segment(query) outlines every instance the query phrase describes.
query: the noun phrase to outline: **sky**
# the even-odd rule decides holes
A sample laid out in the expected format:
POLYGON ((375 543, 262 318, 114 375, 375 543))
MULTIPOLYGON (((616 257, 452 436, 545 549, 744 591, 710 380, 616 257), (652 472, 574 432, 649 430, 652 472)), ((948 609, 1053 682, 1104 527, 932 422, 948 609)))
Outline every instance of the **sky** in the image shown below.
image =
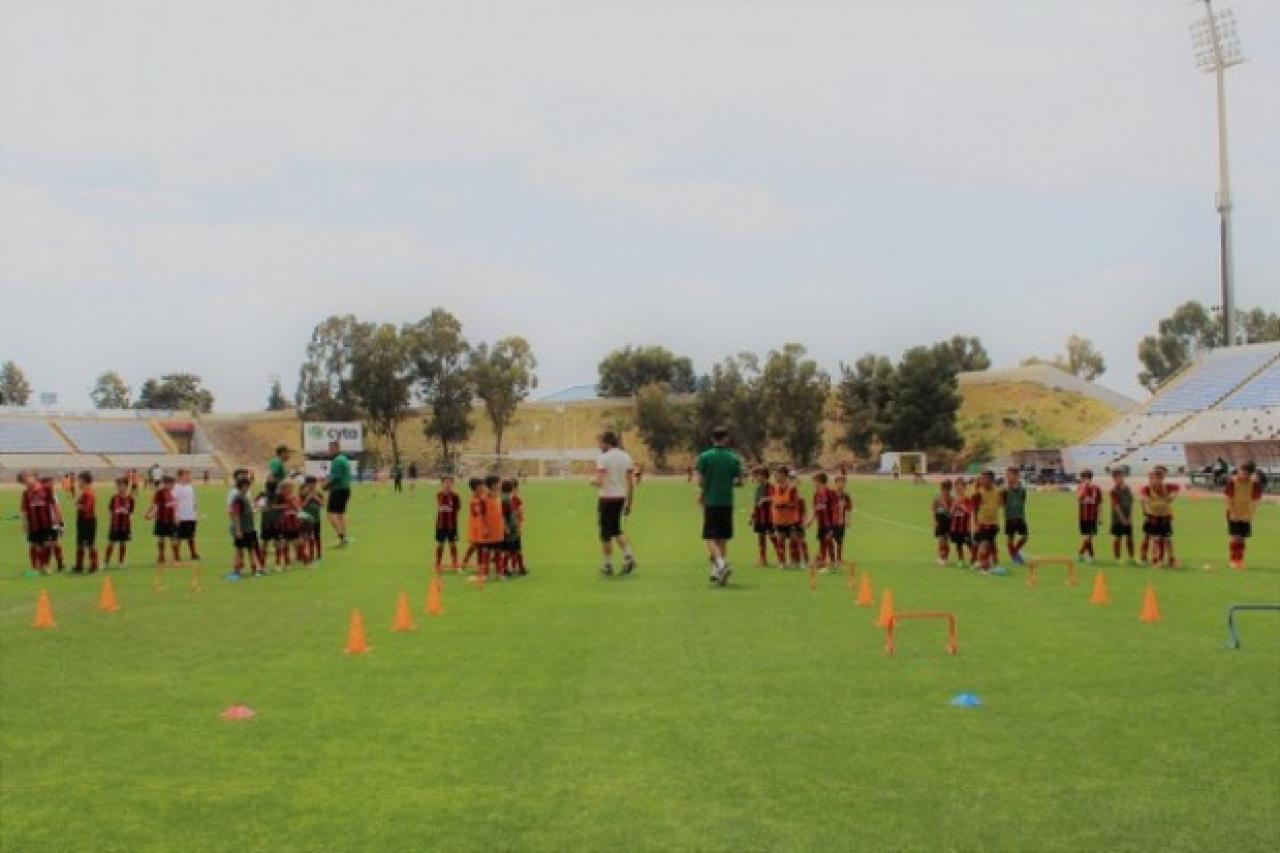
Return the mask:
MULTIPOLYGON (((624 343, 662 344, 691 357, 701 371, 726 355, 799 341, 831 373, 870 350, 890 355, 958 333, 980 335, 998 366, 1056 353, 1071 332, 1089 336, 1108 360, 1103 384, 1138 397, 1136 342, 1183 300, 1218 301, 1213 78, 1195 71, 1187 26, 1200 8, 1183 0, 887 0, 482 2, 287 0, 203 3, 0 0, 0 360, 15 359, 37 391, 58 392, 64 405, 85 406, 96 374, 115 368, 136 388, 147 377, 180 370, 202 375, 223 411, 262 409, 273 375, 292 393, 311 328, 332 313, 400 324, 443 307, 459 316, 472 342, 523 334, 539 358, 539 395, 594 381, 599 358, 624 343)), ((1248 62, 1228 72, 1238 304, 1280 310, 1280 10, 1274 0, 1233 2, 1248 62)))

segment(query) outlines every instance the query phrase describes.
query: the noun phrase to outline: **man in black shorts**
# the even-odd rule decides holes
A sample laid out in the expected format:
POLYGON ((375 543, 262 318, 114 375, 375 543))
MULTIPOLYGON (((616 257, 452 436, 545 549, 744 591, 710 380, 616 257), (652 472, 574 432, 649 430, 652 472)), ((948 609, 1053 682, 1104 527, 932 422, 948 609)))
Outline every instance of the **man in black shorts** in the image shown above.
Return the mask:
POLYGON ((597 459, 595 474, 592 483, 599 492, 597 508, 598 524, 603 556, 602 575, 613 576, 612 554, 615 541, 623 552, 622 575, 632 574, 636 567, 636 561, 629 542, 623 532, 622 519, 630 514, 635 489, 635 467, 631 456, 619 447, 619 438, 614 431, 606 431, 599 439, 600 454, 597 459))
POLYGON ((350 460, 341 452, 339 441, 330 441, 329 450, 332 457, 330 464, 326 486, 328 496, 326 509, 332 526, 339 538, 339 548, 345 547, 348 543, 346 515, 347 506, 350 498, 351 478, 350 460))
POLYGON ((703 508, 703 528, 702 535, 713 565, 710 581, 721 586, 725 585, 732 571, 726 559, 727 544, 733 537, 733 510, 734 488, 742 484, 742 463, 740 457, 728 448, 728 429, 717 426, 712 432, 712 446, 698 457, 695 469, 699 478, 700 495, 699 501, 703 508))

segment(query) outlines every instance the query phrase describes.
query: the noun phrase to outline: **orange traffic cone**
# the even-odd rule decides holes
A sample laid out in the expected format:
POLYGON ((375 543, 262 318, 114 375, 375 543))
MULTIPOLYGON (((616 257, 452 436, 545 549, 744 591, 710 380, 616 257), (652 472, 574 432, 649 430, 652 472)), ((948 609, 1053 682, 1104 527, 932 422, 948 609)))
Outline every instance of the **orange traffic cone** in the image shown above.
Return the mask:
POLYGON ((887 628, 894 614, 894 607, 892 594, 890 589, 886 588, 883 594, 878 618, 876 623, 878 627, 887 628))
POLYGON ((1095 575, 1095 579, 1090 600, 1090 604, 1101 605, 1109 604, 1110 600, 1109 593, 1105 576, 1102 570, 1098 570, 1095 575))
POLYGON ((1153 582, 1148 584, 1144 596, 1142 609, 1139 617, 1141 621, 1150 623, 1160 621, 1161 617, 1159 610, 1157 598, 1153 582))
POLYGON ((873 605, 873 593, 872 586, 869 574, 865 573, 862 574, 855 604, 858 606, 869 607, 873 605))
POLYGON ((49 629, 56 628, 56 625, 49 597, 46 590, 42 590, 38 596, 35 619, 34 618, 33 627, 39 629, 49 629))
POLYGON ((359 610, 352 610, 345 654, 364 654, 371 650, 367 643, 364 630, 362 616, 359 610))
POLYGON ((404 632, 413 631, 415 627, 413 623, 410 608, 407 592, 401 591, 398 597, 396 609, 392 627, 392 632, 404 632))
POLYGON ((442 589, 441 582, 439 577, 434 577, 430 583, 427 594, 426 607, 427 614, 431 616, 439 616, 443 614, 442 597, 442 589))
POLYGON ((113 585, 110 577, 106 577, 104 581, 100 595, 98 607, 100 611, 110 613, 116 612, 120 609, 117 603, 113 585))

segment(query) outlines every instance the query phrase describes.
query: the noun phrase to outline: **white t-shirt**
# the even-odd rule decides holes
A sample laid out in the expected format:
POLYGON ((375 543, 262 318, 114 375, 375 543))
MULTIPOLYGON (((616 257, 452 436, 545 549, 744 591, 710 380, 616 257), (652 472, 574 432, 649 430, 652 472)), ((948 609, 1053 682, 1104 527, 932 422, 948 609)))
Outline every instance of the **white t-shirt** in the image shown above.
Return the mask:
POLYGON ((173 486, 173 493, 176 503, 176 516, 178 521, 197 521, 196 500, 194 488, 191 484, 178 483, 173 486))
POLYGON ((627 497, 627 474, 634 470, 633 460, 628 453, 618 448, 611 448, 598 456, 596 467, 597 473, 602 473, 599 495, 602 499, 618 499, 627 497))

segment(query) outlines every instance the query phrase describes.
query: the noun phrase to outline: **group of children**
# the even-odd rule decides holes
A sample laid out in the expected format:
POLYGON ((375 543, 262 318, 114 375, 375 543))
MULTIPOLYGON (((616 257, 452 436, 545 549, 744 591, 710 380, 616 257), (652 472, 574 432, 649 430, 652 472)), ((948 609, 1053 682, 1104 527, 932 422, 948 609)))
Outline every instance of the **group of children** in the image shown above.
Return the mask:
MULTIPOLYGON (((983 572, 1000 572, 998 539, 1002 514, 1010 561, 1021 566, 1025 561, 1022 552, 1030 536, 1026 513, 1026 489, 1017 468, 1007 468, 1003 485, 997 486, 994 471, 984 471, 971 483, 962 478, 942 480, 931 507, 939 566, 946 566, 954 545, 958 565, 976 568, 983 572), (966 564, 965 548, 971 553, 966 564)), ((1181 487, 1167 481, 1167 469, 1158 465, 1149 472, 1146 484, 1137 492, 1137 501, 1143 513, 1140 564, 1177 568, 1174 546, 1173 505, 1181 487)), ((1246 540, 1251 536, 1251 522, 1263 492, 1263 483, 1252 462, 1243 463, 1226 484, 1230 566, 1243 570, 1246 540)), ((1125 553, 1131 566, 1139 563, 1135 558, 1133 511, 1136 499, 1123 468, 1111 471, 1112 484, 1108 494, 1113 558, 1118 562, 1125 553)), ((1094 540, 1098 533, 1104 494, 1090 470, 1083 470, 1075 492, 1080 542, 1076 559, 1090 565, 1095 559, 1094 540)))
POLYGON ((252 494, 254 478, 248 469, 237 469, 233 474, 234 486, 227 498, 227 509, 234 552, 234 563, 227 580, 241 579, 246 567, 254 577, 267 574, 268 556, 274 556, 273 571, 280 572, 291 567, 295 561, 306 568, 319 563, 323 555, 321 528, 324 500, 318 479, 313 476, 280 478, 269 474, 262 490, 256 495, 252 494))
POLYGON ((444 566, 444 553, 447 545, 450 558, 450 568, 460 571, 472 568, 474 557, 476 572, 471 579, 482 583, 491 573, 497 578, 503 580, 528 574, 522 547, 522 533, 524 522, 524 503, 519 494, 519 478, 504 479, 494 474, 483 478, 473 477, 467 482, 471 495, 468 508, 468 548, 460 564, 458 556, 459 520, 462 505, 452 476, 447 475, 442 478, 436 497, 437 508, 435 526, 435 568, 438 573, 444 566))
MULTIPOLYGON (((76 553, 73 572, 96 572, 102 567, 109 567, 118 550, 119 567, 126 567, 127 549, 132 537, 132 518, 135 511, 139 480, 135 472, 115 479, 115 492, 108 501, 108 545, 101 564, 97 544, 98 514, 92 472, 83 471, 76 475, 63 477, 63 490, 74 500, 76 553)), ((47 575, 55 564, 58 571, 65 571, 66 563, 61 541, 65 528, 64 516, 53 478, 24 470, 16 478, 24 488, 21 500, 21 517, 26 537, 31 571, 47 575)), ((174 561, 180 560, 182 543, 186 542, 191 560, 200 560, 196 540, 198 514, 190 470, 179 470, 177 474, 162 477, 143 518, 154 521, 158 565, 165 565, 167 549, 174 561)))
POLYGON ((848 520, 854 506, 853 500, 846 490, 846 476, 840 473, 832 481, 824 471, 813 474, 814 491, 812 513, 808 512, 805 499, 799 490, 798 478, 787 465, 776 467, 771 481, 769 467, 757 466, 752 472, 755 485, 752 525, 757 537, 759 567, 769 567, 768 554, 770 543, 781 568, 809 568, 810 553, 805 530, 816 525, 818 552, 815 568, 825 572, 838 568, 842 563, 848 520))

